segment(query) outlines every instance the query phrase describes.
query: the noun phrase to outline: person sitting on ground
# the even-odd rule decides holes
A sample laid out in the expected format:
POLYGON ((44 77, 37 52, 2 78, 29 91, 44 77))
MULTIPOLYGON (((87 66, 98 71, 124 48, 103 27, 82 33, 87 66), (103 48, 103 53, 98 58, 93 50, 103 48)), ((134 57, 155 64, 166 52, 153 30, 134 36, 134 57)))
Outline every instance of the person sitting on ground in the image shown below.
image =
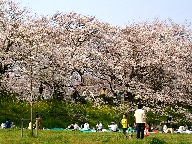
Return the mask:
POLYGON ((98 121, 96 125, 96 131, 102 131, 102 124, 98 121))
POLYGON ((1 129, 5 129, 6 127, 6 123, 2 123, 1 125, 1 129))
POLYGON ((110 130, 110 131, 115 132, 117 132, 118 128, 115 122, 111 122, 111 125, 108 125, 108 126, 110 130))
POLYGON ((31 129, 31 120, 29 123, 28 129, 32 130, 31 129))
POLYGON ((177 132, 178 133, 183 133, 183 132, 185 129, 184 125, 182 124, 179 128, 177 132))
POLYGON ((188 130, 188 125, 186 125, 185 128, 185 130, 188 130))
POLYGON ((151 127, 151 123, 147 123, 148 125, 148 131, 151 132, 152 132, 151 127))
POLYGON ((75 131, 80 129, 80 126, 79 128, 78 123, 75 123, 74 125, 74 129, 73 130, 75 131))
POLYGON ((151 131, 154 132, 152 131, 156 130, 156 124, 154 122, 151 126, 151 131))
POLYGON ((116 125, 117 130, 115 131, 119 131, 118 125, 117 124, 115 120, 114 123, 115 127, 116 125))
POLYGON ((175 121, 172 125, 173 130, 176 131, 177 129, 177 123, 175 121))
POLYGON ((71 130, 74 129, 74 125, 72 124, 70 124, 67 129, 71 130))
POLYGON ((157 132, 162 132, 163 130, 162 124, 160 122, 160 124, 156 126, 156 129, 159 131, 157 132))
POLYGON ((167 120, 167 124, 166 122, 167 128, 170 128, 171 120, 172 122, 172 117, 168 117, 167 120))
POLYGON ((127 130, 130 140, 133 136, 133 134, 134 130, 131 124, 128 124, 128 128, 127 130))
POLYGON ((163 127, 163 133, 167 133, 168 129, 166 124, 164 124, 163 127))
POLYGON ((89 127, 89 123, 86 121, 84 125, 83 131, 84 130, 89 130, 90 128, 89 127))
POLYGON ((10 119, 7 119, 5 123, 6 124, 6 128, 14 128, 15 126, 13 122, 10 122, 10 119))
POLYGON ((84 128, 84 124, 81 124, 80 128, 83 129, 84 128))

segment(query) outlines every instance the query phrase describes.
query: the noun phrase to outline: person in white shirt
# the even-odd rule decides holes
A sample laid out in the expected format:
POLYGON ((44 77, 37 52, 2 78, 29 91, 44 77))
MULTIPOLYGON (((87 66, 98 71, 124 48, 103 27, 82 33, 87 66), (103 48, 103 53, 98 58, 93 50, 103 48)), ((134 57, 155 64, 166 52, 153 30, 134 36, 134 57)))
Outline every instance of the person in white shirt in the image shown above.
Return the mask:
POLYGON ((166 124, 164 124, 163 128, 163 132, 166 133, 167 133, 168 129, 166 124))
POLYGON ((114 122, 112 122, 110 126, 109 124, 108 126, 110 130, 110 131, 115 132, 117 132, 118 128, 117 124, 114 122))
POLYGON ((89 130, 90 128, 89 127, 89 123, 87 121, 84 125, 83 131, 84 130, 89 130))
POLYGON ((102 131, 102 124, 98 121, 96 125, 96 131, 102 131))
POLYGON ((79 130, 81 128, 77 125, 79 124, 77 123, 74 124, 74 129, 72 130, 79 130))
POLYGON ((135 138, 139 139, 139 138, 143 139, 144 138, 144 134, 146 119, 145 112, 143 109, 142 111, 143 105, 144 104, 140 104, 139 103, 138 108, 135 112, 134 116, 135 116, 136 125, 137 133, 137 137, 135 138), (141 136, 140 134, 141 132, 141 136))
POLYGON ((184 125, 181 125, 178 130, 178 133, 183 133, 183 132, 185 129, 184 125))
POLYGON ((31 129, 31 120, 29 123, 28 129, 32 130, 31 129))
POLYGON ((2 123, 1 126, 2 129, 5 129, 6 128, 6 124, 4 123, 2 123))

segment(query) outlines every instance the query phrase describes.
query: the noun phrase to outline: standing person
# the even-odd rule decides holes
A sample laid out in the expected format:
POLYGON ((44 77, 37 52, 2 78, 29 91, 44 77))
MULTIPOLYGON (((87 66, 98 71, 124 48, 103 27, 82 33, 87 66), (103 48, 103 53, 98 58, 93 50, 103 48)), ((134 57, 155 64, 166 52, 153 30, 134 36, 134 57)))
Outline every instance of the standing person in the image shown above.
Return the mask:
POLYGON ((37 112, 36 113, 36 117, 38 120, 38 128, 41 129, 42 129, 42 115, 37 112))
POLYGON ((123 120, 122 118, 121 123, 123 127, 123 133, 126 138, 127 136, 126 137, 127 124, 127 120, 126 116, 127 118, 126 114, 123 114, 123 120))
POLYGON ((136 125, 137 129, 137 137, 135 138, 139 139, 139 138, 143 139, 144 137, 144 133, 146 120, 145 111, 141 108, 143 108, 143 104, 138 104, 138 108, 135 112, 134 116, 135 116, 136 125))
POLYGON ((79 93, 76 87, 74 87, 74 90, 72 95, 72 99, 76 102, 78 102, 80 97, 79 93))
POLYGON ((144 134, 145 136, 149 136, 149 126, 146 122, 145 127, 144 134))
POLYGON ((39 94, 41 95, 38 96, 38 100, 40 100, 42 98, 44 100, 43 94, 44 88, 41 82, 39 89, 39 94))
POLYGON ((105 97, 105 92, 106 90, 105 86, 104 89, 103 87, 101 91, 100 94, 101 97, 105 97))

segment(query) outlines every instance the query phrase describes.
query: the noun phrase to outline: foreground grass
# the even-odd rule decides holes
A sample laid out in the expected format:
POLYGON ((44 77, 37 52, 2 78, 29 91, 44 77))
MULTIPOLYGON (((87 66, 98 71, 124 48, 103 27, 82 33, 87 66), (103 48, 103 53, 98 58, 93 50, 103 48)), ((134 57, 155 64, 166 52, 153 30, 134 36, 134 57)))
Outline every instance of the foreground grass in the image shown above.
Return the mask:
MULTIPOLYGON (((86 133, 70 131, 65 131, 59 130, 61 131, 47 130, 43 130, 39 131, 39 135, 38 137, 30 135, 30 131, 25 129, 24 134, 24 135, 21 139, 21 131, 16 129, 14 130, 0 130, 0 143, 5 144, 3 143, 10 144, 47 144, 60 143, 65 144, 63 143, 70 144, 112 144, 110 143, 119 144, 125 144, 129 143, 134 144, 147 144, 151 142, 154 137, 158 139, 162 140, 169 144, 188 144, 192 143, 192 135, 186 134, 152 134, 148 137, 146 137, 142 140, 137 140, 135 137, 135 133, 133 139, 125 138, 122 135, 122 133, 93 133, 86 133)), ((35 130, 34 133, 35 135, 35 130)))

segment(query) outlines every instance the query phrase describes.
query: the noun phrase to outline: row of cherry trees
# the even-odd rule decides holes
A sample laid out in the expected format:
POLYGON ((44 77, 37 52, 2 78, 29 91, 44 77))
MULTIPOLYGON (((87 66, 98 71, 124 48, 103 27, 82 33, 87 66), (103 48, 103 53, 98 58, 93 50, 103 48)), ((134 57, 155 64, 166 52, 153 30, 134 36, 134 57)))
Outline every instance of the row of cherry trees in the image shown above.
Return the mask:
POLYGON ((153 22, 135 23, 122 28, 105 23, 99 21, 93 17, 84 16, 73 12, 68 14, 62 13, 57 13, 51 16, 32 17, 28 11, 23 8, 21 10, 17 4, 9 0, 1 0, 0 5, 0 85, 1 89, 19 93, 23 98, 28 99, 31 92, 31 83, 32 87, 33 96, 37 96, 39 91, 38 88, 42 82, 50 97, 56 97, 60 94, 63 95, 68 91, 69 87, 76 85, 83 87, 94 85, 91 91, 98 89, 99 85, 106 87, 109 93, 108 95, 115 96, 119 94, 128 93, 130 97, 136 95, 144 99, 154 99, 158 101, 171 102, 192 103, 192 31, 185 26, 176 24, 170 20, 168 23, 157 20, 153 22))

